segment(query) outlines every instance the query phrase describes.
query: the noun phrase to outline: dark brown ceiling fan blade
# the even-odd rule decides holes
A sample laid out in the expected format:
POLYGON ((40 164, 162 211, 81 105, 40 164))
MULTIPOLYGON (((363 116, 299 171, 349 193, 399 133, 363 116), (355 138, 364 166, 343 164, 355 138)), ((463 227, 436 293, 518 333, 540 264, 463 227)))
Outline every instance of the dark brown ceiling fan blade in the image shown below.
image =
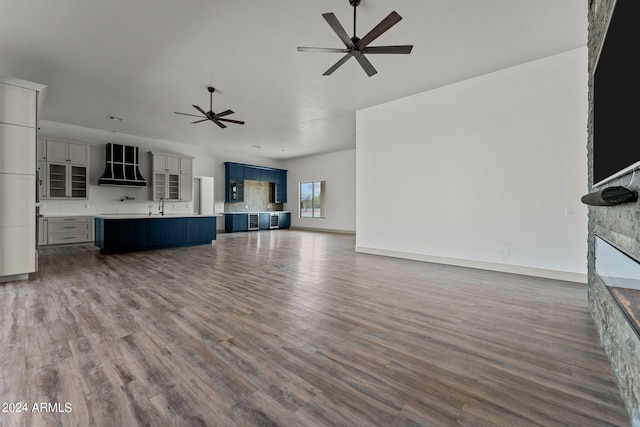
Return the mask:
POLYGON ((225 111, 215 114, 213 114, 213 118, 217 118, 222 117, 231 114, 235 113, 231 110, 225 110, 225 111))
POLYGON ((223 121, 238 124, 243 125, 246 123, 243 121, 229 119, 219 118, 220 119, 215 119, 219 121, 223 121))
POLYGON ((353 42, 345 30, 336 17, 333 13, 324 13, 322 15, 334 31, 343 42, 348 48, 354 48, 355 46, 353 42))
POLYGON ((217 119, 211 119, 211 121, 212 121, 217 125, 222 128, 226 128, 227 126, 222 123, 217 119))
POLYGON ((205 117, 210 118, 209 114, 206 112, 200 107, 196 105, 191 105, 195 108, 202 113, 205 117))
POLYGON ((399 45, 397 46, 375 46, 366 47, 362 49, 362 53, 371 54, 408 54, 412 52, 413 45, 399 45))
POLYGON ((329 48, 307 47, 298 47, 297 50, 301 52, 316 52, 337 53, 347 53, 351 51, 349 49, 333 48, 329 48))
POLYGON ((202 119, 197 121, 191 122, 191 124, 201 123, 202 122, 210 120, 209 118, 204 118, 206 119, 202 119))
POLYGON ((173 112, 176 114, 184 115, 194 117, 203 117, 199 115, 195 115, 186 113, 178 112, 173 112))
POLYGON ((376 74, 378 72, 377 71, 364 55, 360 54, 355 56, 356 59, 360 64, 368 76, 370 77, 376 74))
POLYGON ((342 65, 352 56, 351 54, 347 54, 338 61, 324 73, 323 74, 323 75, 328 76, 330 75, 342 65))
POLYGON ((385 18, 368 33, 357 42, 358 49, 361 49, 365 47, 393 26, 399 22, 402 18, 397 12, 393 11, 385 18))

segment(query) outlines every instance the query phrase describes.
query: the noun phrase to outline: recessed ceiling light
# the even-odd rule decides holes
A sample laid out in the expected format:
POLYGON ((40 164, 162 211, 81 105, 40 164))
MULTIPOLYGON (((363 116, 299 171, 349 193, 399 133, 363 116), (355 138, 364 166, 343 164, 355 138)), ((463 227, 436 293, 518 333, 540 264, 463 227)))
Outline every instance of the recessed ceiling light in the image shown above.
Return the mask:
POLYGON ((117 116, 113 115, 108 115, 107 118, 111 120, 119 121, 123 121, 126 120, 122 117, 117 116))

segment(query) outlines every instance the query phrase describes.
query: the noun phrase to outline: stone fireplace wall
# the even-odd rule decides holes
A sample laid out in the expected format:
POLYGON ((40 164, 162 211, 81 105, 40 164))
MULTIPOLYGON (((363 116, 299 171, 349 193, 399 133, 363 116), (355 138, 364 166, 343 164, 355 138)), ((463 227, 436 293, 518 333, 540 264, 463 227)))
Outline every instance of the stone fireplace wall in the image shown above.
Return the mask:
MULTIPOLYGON (((589 206, 588 223, 588 269, 589 307, 597 328, 602 344, 608 355, 620 389, 621 395, 629 412, 632 424, 640 427, 640 340, 627 321, 611 295, 602 282, 595 274, 594 233, 611 241, 635 259, 640 260, 640 201, 609 207, 589 206)), ((589 92, 588 153, 589 187, 593 182, 592 171, 593 155, 593 73, 598 53, 616 0, 589 0, 589 30, 588 34, 589 64, 589 92)), ((604 186, 618 185, 629 186, 633 174, 629 174, 609 183, 604 186)), ((629 188, 636 191, 640 190, 640 171, 637 171, 629 188)), ((630 54, 635 42, 629 40, 630 54)))

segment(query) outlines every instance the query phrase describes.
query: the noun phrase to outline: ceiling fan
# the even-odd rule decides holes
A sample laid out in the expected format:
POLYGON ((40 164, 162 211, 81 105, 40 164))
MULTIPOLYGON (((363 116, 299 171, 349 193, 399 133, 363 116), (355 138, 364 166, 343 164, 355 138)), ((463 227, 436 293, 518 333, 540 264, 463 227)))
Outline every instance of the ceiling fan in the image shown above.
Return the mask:
POLYGON ((377 71, 365 56, 365 54, 409 54, 414 45, 382 46, 367 46, 372 42, 402 19, 399 14, 393 11, 361 39, 356 36, 356 9, 362 0, 349 0, 350 5, 354 7, 354 35, 350 38, 347 33, 333 13, 324 13, 322 15, 334 31, 346 46, 346 48, 327 48, 305 47, 298 47, 297 50, 303 52, 314 52, 345 53, 345 55, 322 75, 326 76, 330 75, 350 58, 354 56, 369 77, 373 76, 377 71))
POLYGON ((212 111, 212 95, 215 90, 213 87, 207 87, 210 94, 210 107, 208 112, 206 112, 200 107, 196 105, 193 105, 194 108, 200 112, 204 116, 190 114, 186 113, 176 112, 174 113, 189 116, 198 117, 202 119, 190 123, 193 124, 203 122, 209 120, 213 121, 217 125, 222 128, 228 127, 222 122, 226 122, 244 125, 244 121, 235 120, 222 118, 222 117, 235 113, 231 110, 226 110, 217 114, 212 111))

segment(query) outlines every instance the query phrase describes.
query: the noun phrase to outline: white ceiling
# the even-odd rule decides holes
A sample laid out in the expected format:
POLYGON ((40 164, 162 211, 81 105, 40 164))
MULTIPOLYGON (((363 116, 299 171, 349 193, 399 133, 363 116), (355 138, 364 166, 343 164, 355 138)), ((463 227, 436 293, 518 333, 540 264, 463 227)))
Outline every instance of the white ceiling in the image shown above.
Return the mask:
POLYGON ((353 10, 347 0, 101 0, 0 0, 0 74, 48 85, 41 119, 157 139, 211 146, 216 149, 275 159, 284 159, 355 148, 355 111, 364 108, 522 63, 585 46, 587 34, 587 0, 363 0, 358 8, 357 35, 361 37, 394 9, 404 19, 370 45, 414 44, 411 55, 369 55, 379 74, 369 78, 354 59, 347 62, 330 77, 321 76, 342 54, 296 52, 296 46, 344 47, 320 14, 333 11, 351 36, 353 31, 353 10), (198 114, 192 103, 208 110, 209 98, 206 86, 214 86, 213 111, 235 110, 228 118, 247 121, 244 126, 231 124, 224 130, 209 122, 191 125, 191 117, 176 115, 175 111, 198 114), (123 123, 107 119, 109 114, 127 118, 123 123))

